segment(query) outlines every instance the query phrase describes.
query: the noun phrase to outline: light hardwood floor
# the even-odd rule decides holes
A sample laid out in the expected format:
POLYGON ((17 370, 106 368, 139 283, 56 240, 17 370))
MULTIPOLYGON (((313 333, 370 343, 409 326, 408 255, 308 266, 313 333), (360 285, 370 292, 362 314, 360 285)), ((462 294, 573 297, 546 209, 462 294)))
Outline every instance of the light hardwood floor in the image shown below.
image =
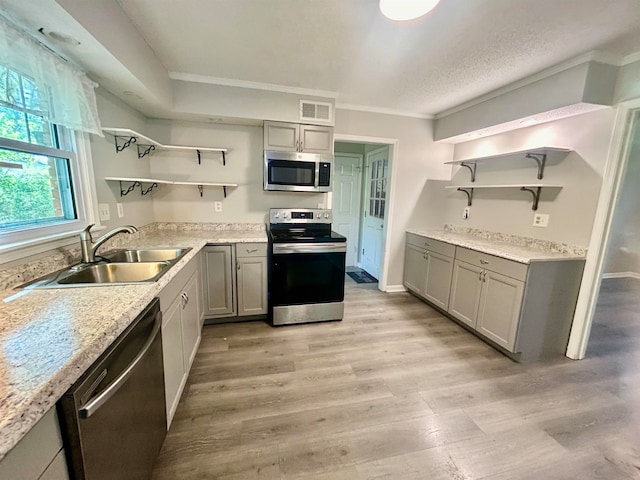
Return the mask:
POLYGON ((260 479, 349 480, 372 479, 424 480, 451 479, 559 479, 640 479, 640 280, 605 280, 587 358, 581 362, 563 358, 525 366, 513 362, 408 293, 383 294, 370 285, 356 284, 347 277, 345 319, 339 322, 273 328, 261 322, 205 326, 201 345, 187 385, 156 466, 153 479, 260 479))

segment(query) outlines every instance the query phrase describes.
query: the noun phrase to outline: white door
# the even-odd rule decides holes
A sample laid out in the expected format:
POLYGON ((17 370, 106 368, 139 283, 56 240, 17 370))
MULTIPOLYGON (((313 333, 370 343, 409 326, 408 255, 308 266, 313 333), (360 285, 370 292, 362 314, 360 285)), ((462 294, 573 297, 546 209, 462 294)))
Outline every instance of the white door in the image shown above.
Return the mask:
POLYGON ((360 267, 379 280, 383 248, 383 232, 385 216, 387 181, 389 166, 388 158, 389 148, 385 147, 367 154, 365 165, 366 176, 365 185, 366 193, 363 208, 363 225, 361 258, 360 267))
POLYGON ((333 229, 347 238, 347 245, 346 266, 357 266, 360 235, 359 229, 360 225, 360 213, 363 157, 359 155, 345 154, 336 154, 334 160, 333 189, 333 229))

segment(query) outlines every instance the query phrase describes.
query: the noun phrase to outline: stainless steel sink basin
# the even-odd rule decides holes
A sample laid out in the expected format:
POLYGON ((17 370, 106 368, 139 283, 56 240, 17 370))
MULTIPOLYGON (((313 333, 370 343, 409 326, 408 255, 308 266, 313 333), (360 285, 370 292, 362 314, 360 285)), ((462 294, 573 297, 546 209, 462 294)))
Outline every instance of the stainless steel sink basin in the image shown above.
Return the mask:
POLYGON ((180 248, 142 248, 138 249, 133 249, 113 250, 100 255, 102 257, 112 262, 124 262, 128 263, 143 262, 151 262, 174 261, 178 259, 190 249, 180 248))
POLYGON ((170 264, 167 262, 140 262, 136 263, 111 263, 88 265, 61 277, 56 282, 61 285, 78 284, 130 283, 145 282, 152 282, 169 268, 170 264))

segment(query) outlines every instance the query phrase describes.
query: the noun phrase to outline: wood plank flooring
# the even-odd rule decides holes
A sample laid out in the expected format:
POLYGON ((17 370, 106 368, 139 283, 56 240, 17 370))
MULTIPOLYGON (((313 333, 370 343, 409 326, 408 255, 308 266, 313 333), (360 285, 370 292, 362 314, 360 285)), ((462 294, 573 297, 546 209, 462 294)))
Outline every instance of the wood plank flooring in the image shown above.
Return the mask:
POLYGON ((604 280, 587 357, 580 362, 562 358, 531 365, 516 364, 408 293, 383 294, 373 285, 357 284, 347 277, 345 319, 339 322, 273 328, 262 322, 241 323, 205 326, 202 341, 189 380, 155 468, 153 479, 302 480, 562 479, 640 479, 640 280, 604 280))

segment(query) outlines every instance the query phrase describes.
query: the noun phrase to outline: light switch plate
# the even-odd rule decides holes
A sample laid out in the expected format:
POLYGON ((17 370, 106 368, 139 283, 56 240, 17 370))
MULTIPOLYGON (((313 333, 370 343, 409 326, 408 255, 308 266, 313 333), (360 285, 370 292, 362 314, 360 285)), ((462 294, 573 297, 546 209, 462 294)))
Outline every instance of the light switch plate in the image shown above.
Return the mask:
POLYGON ((123 204, 121 203, 116 203, 117 211, 119 219, 124 217, 124 213, 123 204))
POLYGON ((540 227, 548 227, 549 218, 549 214, 541 214, 536 213, 534 216, 533 222, 533 226, 540 227))
POLYGON ((110 219, 110 209, 109 204, 103 204, 98 204, 99 213, 99 217, 101 221, 109 221, 110 219))
POLYGON ((222 203, 221 201, 217 201, 215 202, 214 203, 214 211, 217 212, 222 212, 222 203))

